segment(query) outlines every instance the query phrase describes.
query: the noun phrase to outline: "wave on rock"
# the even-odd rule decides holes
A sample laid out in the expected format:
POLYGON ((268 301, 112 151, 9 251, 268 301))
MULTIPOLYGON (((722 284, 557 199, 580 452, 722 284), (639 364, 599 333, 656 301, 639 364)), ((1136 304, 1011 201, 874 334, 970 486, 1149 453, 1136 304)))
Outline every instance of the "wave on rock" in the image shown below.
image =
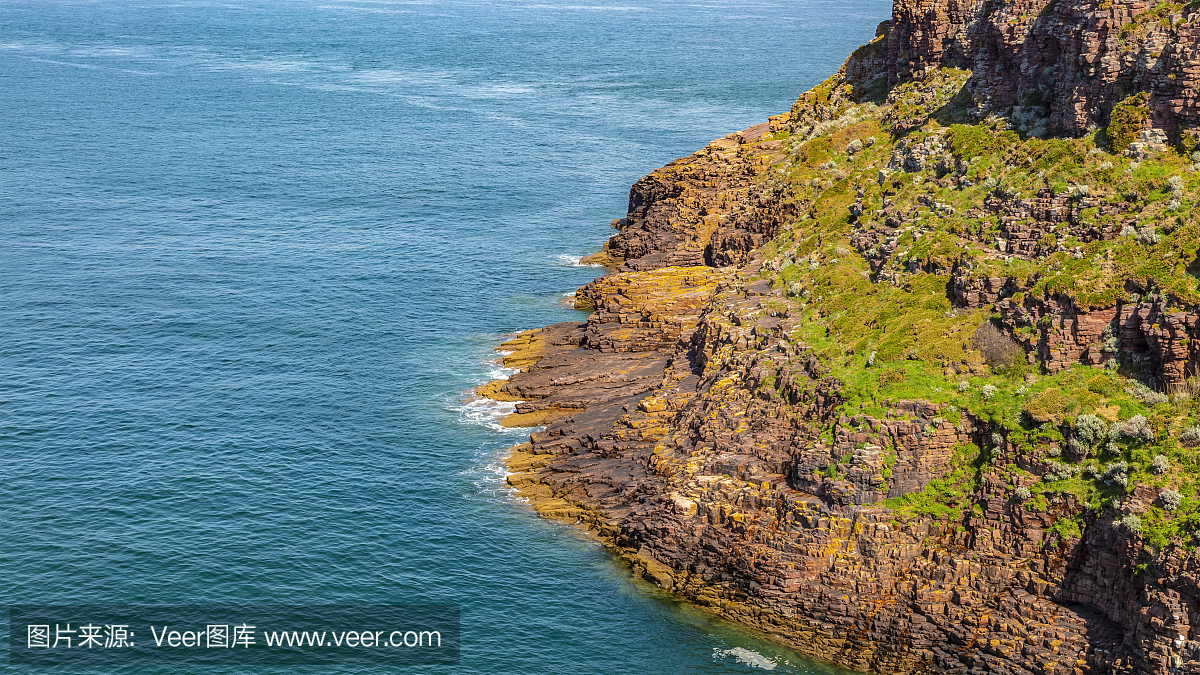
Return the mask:
POLYGON ((763 669, 769 671, 774 670, 778 663, 755 651, 740 647, 735 647, 730 649, 725 649, 713 648, 713 659, 723 659, 727 657, 733 657, 739 662, 749 666, 763 669))
POLYGON ((567 254, 557 254, 552 257, 558 264, 569 267, 602 267, 604 266, 596 263, 582 263, 583 256, 567 254))

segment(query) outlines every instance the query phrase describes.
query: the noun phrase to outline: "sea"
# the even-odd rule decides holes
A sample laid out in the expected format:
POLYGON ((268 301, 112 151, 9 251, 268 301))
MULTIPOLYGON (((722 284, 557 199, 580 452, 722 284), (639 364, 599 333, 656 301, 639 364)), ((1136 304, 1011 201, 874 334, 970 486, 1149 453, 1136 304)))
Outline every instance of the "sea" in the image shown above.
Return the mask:
POLYGON ((504 452, 530 433, 498 425, 507 408, 471 397, 472 388, 508 374, 496 361, 496 347, 513 332, 586 316, 566 303, 576 288, 605 272, 578 263, 612 234, 610 222, 625 215, 630 184, 659 166, 788 109, 800 93, 829 77, 891 12, 887 0, 628 0, 606 5, 596 0, 0 0, 0 604, 285 605, 451 604, 461 608, 460 663, 440 666, 347 665, 321 668, 104 666, 85 672, 608 673, 835 673, 769 639, 701 611, 639 579, 597 544, 567 526, 541 520, 505 484, 504 452))

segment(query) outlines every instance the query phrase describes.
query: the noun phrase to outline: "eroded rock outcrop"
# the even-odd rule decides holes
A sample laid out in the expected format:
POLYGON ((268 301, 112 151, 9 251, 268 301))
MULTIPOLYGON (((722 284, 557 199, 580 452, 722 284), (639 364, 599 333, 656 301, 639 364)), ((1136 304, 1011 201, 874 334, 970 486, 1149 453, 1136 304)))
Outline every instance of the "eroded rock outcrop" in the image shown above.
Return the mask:
POLYGON ((1017 105, 1021 123, 1041 132, 1080 135, 1091 125, 1105 126, 1115 105, 1133 92, 1152 92, 1152 126, 1164 129, 1173 140, 1200 125, 1200 29, 1194 5, 1135 0, 1019 0, 1003 2, 984 0, 897 0, 893 12, 893 34, 888 44, 892 83, 919 76, 926 70, 949 65, 974 71, 969 87, 977 115, 1006 112, 1017 105))
POLYGON ((579 290, 576 305, 595 310, 587 320, 530 331, 501 346, 521 372, 480 392, 518 405, 511 423, 544 426, 512 453, 509 480, 541 515, 584 525, 631 563, 632 572, 725 616, 753 625, 813 656, 872 672, 1200 673, 1200 561, 1178 526, 1151 544, 1147 521, 1167 519, 1194 484, 1168 469, 1190 454, 1150 459, 1148 442, 1177 433, 1163 407, 1153 422, 1131 408, 1169 399, 1152 391, 1183 386, 1200 366, 1200 316, 1186 295, 1196 238, 1186 181, 1161 182, 1154 200, 1096 184, 1052 185, 1053 175, 1018 191, 1013 178, 1055 152, 1108 177, 1134 173, 1130 159, 1073 146, 986 145, 1008 125, 1027 135, 1080 134, 1092 124, 1107 124, 1112 108, 1132 90, 1151 90, 1150 122, 1179 144, 1197 126, 1196 8, 1088 2, 897 0, 891 21, 828 82, 803 95, 789 113, 718 141, 639 180, 603 256, 617 270, 579 290), (990 322, 1021 358, 1002 363, 971 342, 971 331, 990 322), (1171 265, 1131 266, 1113 256, 1134 246, 1151 262, 1169 217, 1171 265), (1011 116, 979 134, 942 125, 991 112, 1011 116), (991 183, 974 168, 984 147, 991 147, 1008 184, 991 183), (1080 402, 1061 393, 1059 382, 1083 367, 1080 402), (1072 279, 1099 279, 1086 293, 1056 280, 1073 264, 1072 279), (881 307, 856 326, 846 320, 859 301, 881 307), (1136 399, 1121 399, 1117 377, 1132 385, 1136 399))

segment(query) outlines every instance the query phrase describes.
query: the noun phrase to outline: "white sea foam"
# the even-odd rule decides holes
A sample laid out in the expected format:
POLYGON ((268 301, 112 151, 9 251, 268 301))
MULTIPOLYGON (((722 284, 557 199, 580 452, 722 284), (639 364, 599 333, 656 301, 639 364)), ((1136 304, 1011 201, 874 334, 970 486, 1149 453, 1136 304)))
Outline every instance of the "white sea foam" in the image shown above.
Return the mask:
MULTIPOLYGON (((511 447, 522 440, 527 440, 530 433, 541 431, 544 427, 507 428, 502 425, 502 420, 514 412, 519 401, 495 401, 478 395, 471 390, 448 402, 448 406, 458 413, 459 423, 485 427, 497 434, 496 443, 490 442, 481 447, 478 459, 461 473, 470 476, 477 493, 504 500, 524 501, 515 489, 508 485, 506 479, 510 475, 505 460, 511 447)), ((495 357, 481 360, 487 379, 478 379, 480 386, 491 380, 506 380, 521 369, 504 367, 502 359, 514 352, 506 350, 494 350, 495 357)), ((516 333, 497 337, 504 339, 515 337, 516 333)))
POLYGON ((462 95, 473 98, 503 98, 511 96, 529 94, 535 91, 534 87, 529 85, 513 83, 488 83, 488 84, 468 86, 460 86, 462 95))
POLYGON ((601 267, 603 266, 595 263, 581 263, 582 256, 567 254, 558 254, 551 257, 561 265, 571 267, 601 267))
POLYGON ((516 368, 508 368, 498 364, 490 367, 488 374, 489 380, 506 380, 514 374, 520 371, 516 368))
POLYGON ((503 358, 514 353, 510 351, 497 351, 501 358, 487 362, 488 374, 488 380, 506 380, 513 375, 520 372, 520 368, 508 367, 503 366, 503 358))
POLYGON ((506 482, 508 471, 503 461, 504 453, 494 448, 490 448, 482 452, 476 459, 458 474, 468 478, 474 487, 474 494, 484 495, 502 501, 507 501, 511 499, 513 490, 506 482))
MULTIPOLYGON (((460 422, 483 426, 506 435, 518 434, 523 435, 529 433, 528 429, 514 429, 505 427, 500 424, 501 420, 515 411, 515 406, 522 401, 496 401, 477 395, 472 391, 463 392, 460 397, 450 402, 449 407, 459 413, 460 422)), ((504 367, 503 358, 512 354, 512 351, 496 350, 496 357, 482 360, 484 378, 476 380, 479 386, 493 380, 506 380, 514 374, 520 372, 519 368, 504 367)))
POLYGON ((381 68, 353 73, 348 77, 363 84, 386 85, 395 85, 407 87, 420 87, 431 88, 441 86, 452 86, 456 77, 455 73, 442 69, 425 68, 407 69, 394 69, 381 68))
POLYGON ((755 651, 740 647, 736 647, 729 649, 721 649, 713 647, 713 659, 723 659, 727 657, 733 657, 739 662, 749 666, 759 668, 770 671, 776 668, 777 662, 755 651))
POLYGON ((497 432, 508 434, 527 435, 529 429, 513 429, 502 426, 501 420, 514 412, 518 402, 502 402, 476 396, 472 396, 464 399, 458 408, 461 418, 466 422, 487 427, 497 432))
POLYGON ((477 494, 482 494, 499 500, 525 502, 516 489, 510 486, 505 479, 511 474, 505 462, 510 447, 530 434, 541 430, 545 427, 506 428, 501 423, 504 417, 513 412, 517 402, 499 402, 471 395, 463 397, 454 407, 458 410, 461 423, 484 426, 497 433, 503 445, 499 447, 490 443, 483 447, 476 461, 462 471, 462 475, 469 476, 477 494))

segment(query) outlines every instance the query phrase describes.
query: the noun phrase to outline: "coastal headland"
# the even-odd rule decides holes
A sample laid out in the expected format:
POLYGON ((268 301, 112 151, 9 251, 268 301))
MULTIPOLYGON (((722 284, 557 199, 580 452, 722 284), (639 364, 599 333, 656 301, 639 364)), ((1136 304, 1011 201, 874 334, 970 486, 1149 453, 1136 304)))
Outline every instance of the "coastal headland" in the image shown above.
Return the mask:
POLYGON ((577 291, 575 305, 592 311, 588 319, 531 330, 502 345, 505 365, 522 371, 480 389, 483 396, 518 403, 506 425, 544 427, 511 452, 509 479, 540 515, 584 526, 630 563, 635 574, 820 659, 871 672, 1106 673, 1200 673, 1200 340, 1200 4, 1070 0, 895 0, 892 18, 828 80, 800 96, 792 109, 658 169, 635 184, 617 232, 593 259, 612 271, 577 291))

